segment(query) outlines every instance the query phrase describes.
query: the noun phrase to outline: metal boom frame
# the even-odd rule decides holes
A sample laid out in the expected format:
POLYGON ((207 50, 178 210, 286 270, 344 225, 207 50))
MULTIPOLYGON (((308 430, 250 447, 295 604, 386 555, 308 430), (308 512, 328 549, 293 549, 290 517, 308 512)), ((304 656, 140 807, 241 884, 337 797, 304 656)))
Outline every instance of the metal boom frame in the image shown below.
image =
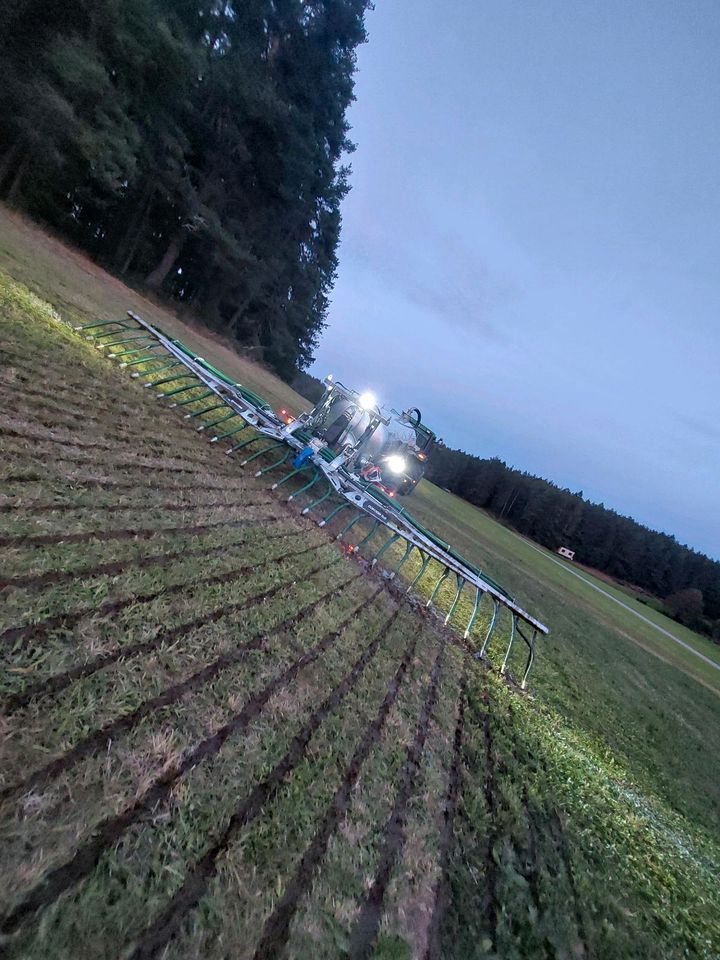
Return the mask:
MULTIPOLYGON (((375 523, 361 544, 368 543, 380 526, 390 533, 389 539, 376 551, 373 564, 397 541, 405 540, 405 552, 392 576, 397 574, 415 548, 422 559, 421 569, 407 590, 415 589, 432 559, 443 569, 426 605, 430 605, 450 573, 455 575, 456 592, 445 622, 451 619, 466 584, 475 589, 473 610, 463 636, 469 638, 482 600, 486 594, 492 601, 493 611, 489 628, 477 656, 483 656, 496 626, 500 606, 511 615, 510 637, 500 672, 506 671, 515 635, 520 636, 529 650, 520 686, 524 688, 534 659, 537 636, 549 634, 548 628, 519 605, 502 587, 428 530, 387 495, 351 471, 352 461, 359 443, 347 446, 337 455, 312 440, 308 414, 285 424, 262 398, 232 380, 182 344, 129 310, 130 325, 124 321, 101 321, 74 327, 126 367, 137 367, 132 376, 163 374, 161 378, 148 380, 146 387, 173 387, 157 391, 158 399, 168 399, 173 407, 203 403, 202 408, 184 414, 188 420, 214 411, 226 411, 198 428, 201 432, 238 416, 243 424, 215 435, 211 442, 227 439, 252 426, 258 436, 232 444, 226 452, 231 455, 264 438, 275 442, 243 459, 243 466, 273 449, 289 448, 284 456, 256 472, 258 476, 286 463, 293 451, 304 454, 304 461, 273 486, 273 490, 312 464, 316 472, 312 480, 290 496, 295 499, 324 477, 328 490, 302 510, 305 514, 333 495, 341 501, 318 523, 322 527, 344 509, 355 508, 359 514, 338 533, 338 540, 366 515, 375 523), (206 389, 199 395, 192 392, 201 385, 206 389)), ((373 424, 388 423, 378 411, 370 416, 373 424)), ((342 394, 353 393, 337 383, 342 394)))

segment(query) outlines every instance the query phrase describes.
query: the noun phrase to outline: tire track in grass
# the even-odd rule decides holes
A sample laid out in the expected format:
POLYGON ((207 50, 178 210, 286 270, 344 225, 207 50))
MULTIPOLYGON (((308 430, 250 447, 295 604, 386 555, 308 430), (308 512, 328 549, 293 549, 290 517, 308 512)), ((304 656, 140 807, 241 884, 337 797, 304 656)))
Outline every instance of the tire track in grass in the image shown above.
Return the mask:
MULTIPOLYGON (((481 682, 471 672, 466 690, 465 736, 461 754, 460 783, 455 820, 456 838, 449 844, 453 897, 448 899, 433 950, 424 960, 448 956, 466 957, 480 943, 483 955, 504 956, 507 951, 534 957, 556 956, 559 941, 553 934, 558 930, 567 904, 563 899, 558 917, 548 912, 543 863, 538 819, 533 817, 532 797, 526 786, 537 770, 537 754, 529 750, 519 735, 516 715, 517 695, 510 686, 486 671, 481 682)), ((557 873, 550 886, 552 897, 557 898, 557 873)))
MULTIPOLYGON (((183 594, 201 587, 212 587, 233 581, 258 568, 259 564, 255 562, 210 577, 167 585, 152 593, 138 594, 118 600, 111 600, 97 606, 85 607, 72 611, 51 615, 40 621, 35 621, 23 626, 11 627, 0 633, 0 643, 27 644, 28 640, 38 641, 53 631, 59 629, 72 629, 83 619, 90 616, 102 618, 114 615, 130 607, 152 602, 158 599, 183 594)), ((266 540, 296 539, 304 535, 304 531, 294 531, 267 537, 266 540)), ((267 558, 267 562, 284 559, 282 556, 267 558)))
POLYGON ((290 927, 301 900, 311 889, 315 874, 325 856, 330 839, 345 816, 350 804, 352 794, 369 753, 380 737, 389 713, 396 701, 417 645, 419 632, 415 632, 394 675, 388 685, 388 689, 374 719, 367 728, 354 752, 340 784, 328 806, 319 827, 301 860, 280 901, 265 923, 259 944, 254 955, 254 960, 266 960, 281 956, 287 943, 290 927))
POLYGON ((224 831, 196 862, 171 900, 168 906, 140 935, 127 960, 147 960, 157 955, 175 936, 188 913, 193 910, 206 891, 217 870, 217 861, 242 830, 258 816, 266 804, 273 799, 281 786, 304 757, 313 737, 327 716, 333 712, 346 697, 373 658, 399 614, 399 607, 386 622, 340 682, 324 700, 293 739, 287 751, 266 778, 258 784, 236 809, 224 831))
POLYGON ((428 945, 424 955, 424 960, 442 960, 442 946, 441 941, 442 923, 449 899, 449 867, 450 853, 454 840, 454 827, 460 787, 460 772, 462 761, 463 739, 465 716, 465 702, 468 674, 468 659, 469 655, 466 651, 463 661, 463 668, 458 697, 457 719, 454 734, 452 759, 449 774, 443 824, 440 840, 440 874, 436 888, 432 914, 428 934, 428 945))
MULTIPOLYGON (((357 605, 333 630, 325 634, 318 642, 272 679, 260 692, 255 695, 217 731, 187 752, 181 761, 169 767, 131 804, 118 814, 107 818, 93 828, 91 839, 77 849, 72 858, 49 872, 41 881, 26 894, 18 905, 0 921, 0 933, 7 935, 14 933, 30 916, 47 907, 65 892, 81 883, 94 869, 103 853, 117 841, 145 813, 156 808, 165 801, 178 780, 188 771, 203 761, 215 756, 229 737, 246 730, 272 697, 293 681, 300 671, 313 663, 337 641, 349 624, 371 604, 384 589, 384 585, 380 585, 357 605)), ((337 592, 333 590, 288 619, 272 631, 277 634, 289 628, 306 612, 337 592)), ((346 582, 342 588, 357 580, 359 576, 346 582)))
MULTIPOLYGON (((539 847, 541 839, 549 840, 557 859, 556 881, 564 871, 573 909, 573 915, 582 951, 581 956, 592 956, 587 920, 583 908, 583 901, 577 887, 570 849, 561 815, 549 796, 541 797, 537 805, 537 809, 543 820, 531 808, 531 799, 526 780, 522 790, 522 802, 527 824, 532 870, 524 875, 531 888, 537 909, 541 914, 541 886, 538 866, 540 858, 539 847), (543 832, 542 825, 547 825, 547 830, 543 832)), ((533 760, 538 774, 544 781, 548 774, 547 758, 539 751, 530 749, 527 744, 523 745, 525 756, 518 756, 516 748, 519 739, 515 736, 513 752, 520 765, 533 760)), ((510 716, 514 720, 516 712, 515 705, 510 701, 508 707, 510 716)), ((549 939, 547 944, 550 954, 555 947, 549 939)))
MULTIPOLYGON (((150 652, 163 644, 171 644, 191 632, 218 621, 231 613, 239 613, 272 597, 287 587, 287 581, 236 603, 226 604, 209 614, 204 614, 157 635, 149 640, 120 646, 68 670, 48 677, 26 687, 21 691, 6 698, 2 706, 3 712, 8 715, 25 706, 33 699, 54 695, 66 689, 73 683, 86 678, 121 660, 125 661, 150 652)), ((270 558, 254 566, 254 571, 287 559, 294 559, 327 546, 327 543, 319 543, 294 551, 290 551, 278 557, 270 558)), ((339 561, 339 556, 311 571, 305 576, 309 577, 339 561)))
MULTIPOLYGON (((137 570, 157 566, 163 566, 175 560, 203 558, 219 553, 231 547, 245 543, 246 539, 230 542, 209 548, 202 548, 192 551, 183 550, 172 553, 163 553, 80 568, 67 570, 52 570, 37 574, 0 579, 0 588, 13 587, 33 590, 51 584, 58 584, 101 576, 112 576, 123 573, 130 568, 137 570)), ((236 527, 265 527, 286 521, 286 517, 270 514, 232 523, 236 527)))
MULTIPOLYGON (((232 527, 245 525, 247 520, 231 520, 225 519, 216 522, 185 526, 149 528, 131 528, 89 531, 60 534, 53 534, 0 536, 0 547, 30 548, 40 546, 87 543, 91 541, 104 542, 119 540, 133 540, 150 539, 157 535, 186 535, 191 536, 209 532, 220 527, 232 527)), ((264 501, 249 501, 238 506, 249 508, 268 506, 270 502, 264 501)), ((211 510, 211 505, 200 505, 197 509, 206 508, 211 510)))
POLYGON ((384 827, 379 865, 350 936, 349 955, 354 960, 370 957, 376 940, 381 919, 386 891, 394 868, 403 849, 405 840, 405 827, 408 814, 408 805, 420 775, 425 745, 432 715, 437 699, 447 641, 447 636, 443 632, 438 653, 433 664, 429 682, 413 741, 408 747, 392 811, 384 827))

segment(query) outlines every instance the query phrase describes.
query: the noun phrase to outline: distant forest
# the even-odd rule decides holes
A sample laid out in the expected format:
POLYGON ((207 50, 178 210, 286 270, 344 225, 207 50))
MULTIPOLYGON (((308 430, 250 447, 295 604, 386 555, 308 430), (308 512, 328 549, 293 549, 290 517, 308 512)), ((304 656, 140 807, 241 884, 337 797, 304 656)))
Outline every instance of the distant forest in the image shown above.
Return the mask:
POLYGON ((430 458, 427 473, 429 479, 489 513, 535 541, 553 550, 565 545, 576 552, 576 560, 663 599, 662 609, 675 619, 720 641, 720 564, 678 542, 673 536, 651 530, 632 519, 584 499, 582 492, 571 492, 542 479, 509 467, 498 458, 484 459, 438 444, 430 458))
POLYGON ((345 114, 352 100, 356 46, 365 41, 364 0, 4 0, 0 25, 0 197, 62 233, 110 270, 191 306, 211 325, 231 337, 286 378, 307 365, 325 320, 329 293, 336 273, 341 201, 348 189, 347 155, 352 151, 345 114))

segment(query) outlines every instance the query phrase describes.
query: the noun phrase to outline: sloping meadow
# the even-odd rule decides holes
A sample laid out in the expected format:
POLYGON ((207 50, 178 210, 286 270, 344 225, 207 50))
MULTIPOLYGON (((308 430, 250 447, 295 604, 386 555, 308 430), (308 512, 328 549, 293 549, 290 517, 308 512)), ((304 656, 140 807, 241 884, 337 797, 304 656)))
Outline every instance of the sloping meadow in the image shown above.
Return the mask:
POLYGON ((2 339, 0 500, 2 708, 0 894, 2 948, 9 957, 384 957, 389 958, 714 957, 720 949, 716 909, 718 850, 667 808, 638 791, 627 771, 549 708, 517 691, 475 658, 473 649, 393 583, 349 558, 326 534, 227 459, 65 327, 50 306, 0 274, 2 339))

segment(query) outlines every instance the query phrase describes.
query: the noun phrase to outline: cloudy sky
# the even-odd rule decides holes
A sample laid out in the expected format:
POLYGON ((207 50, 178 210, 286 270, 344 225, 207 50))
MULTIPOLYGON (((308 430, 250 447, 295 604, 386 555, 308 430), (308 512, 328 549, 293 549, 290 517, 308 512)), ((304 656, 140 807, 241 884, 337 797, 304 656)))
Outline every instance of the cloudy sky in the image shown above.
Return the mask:
POLYGON ((497 456, 666 531, 712 556, 720 557, 720 7, 714 0, 452 0, 380 0, 368 17, 370 42, 360 50, 353 124, 353 190, 345 202, 341 263, 329 321, 313 373, 331 372, 357 388, 371 388, 392 405, 417 405, 446 442, 482 456, 497 456))

